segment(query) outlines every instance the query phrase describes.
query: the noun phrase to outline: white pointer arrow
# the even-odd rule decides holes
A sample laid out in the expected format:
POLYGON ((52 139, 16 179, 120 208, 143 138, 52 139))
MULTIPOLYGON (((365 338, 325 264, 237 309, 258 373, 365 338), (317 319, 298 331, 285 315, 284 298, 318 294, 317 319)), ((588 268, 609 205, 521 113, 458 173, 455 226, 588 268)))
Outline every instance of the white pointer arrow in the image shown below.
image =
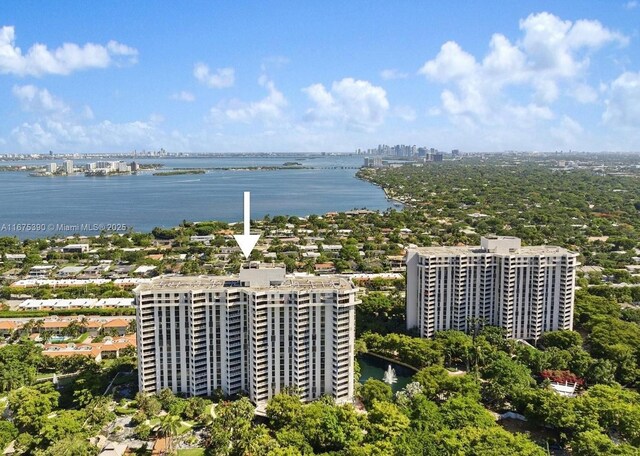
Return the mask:
POLYGON ((260 234, 254 235, 250 234, 250 192, 244 192, 244 229, 242 235, 234 235, 234 236, 246 259, 249 259, 250 255, 258 240, 260 238, 260 234))

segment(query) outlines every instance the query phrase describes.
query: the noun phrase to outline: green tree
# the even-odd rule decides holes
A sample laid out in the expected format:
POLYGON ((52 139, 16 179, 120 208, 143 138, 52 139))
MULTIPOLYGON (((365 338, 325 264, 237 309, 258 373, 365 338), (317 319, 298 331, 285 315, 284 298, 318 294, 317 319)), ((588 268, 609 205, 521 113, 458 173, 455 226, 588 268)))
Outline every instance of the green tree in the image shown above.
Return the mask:
POLYGON ((222 402, 216 408, 216 415, 209 427, 209 435, 207 441, 207 448, 215 454, 223 455, 228 454, 234 455, 241 454, 244 442, 248 440, 254 414, 255 408, 248 399, 244 397, 234 402, 222 402))
POLYGON ((47 447, 58 441, 70 436, 81 434, 85 413, 81 411, 69 410, 56 411, 55 417, 45 419, 39 431, 39 435, 42 440, 42 444, 47 447))
POLYGON ((483 386, 483 392, 490 401, 502 404, 506 401, 512 399, 521 391, 531 386, 534 382, 528 368, 519 362, 513 360, 507 355, 503 353, 499 353, 496 359, 487 366, 483 371, 483 376, 488 380, 483 386))
POLYGON ((316 453, 335 451, 341 451, 353 444, 357 444, 362 441, 363 433, 357 414, 352 406, 338 406, 319 400, 304 407, 300 423, 296 428, 301 431, 316 453))
POLYGON ((547 452, 530 440, 523 434, 512 434, 494 424, 493 426, 479 427, 467 427, 460 429, 442 431, 437 435, 439 454, 452 454, 470 456, 516 455, 521 456, 546 456, 547 452))
POLYGON ((368 413, 369 431, 367 435, 368 440, 372 442, 385 441, 392 441, 408 429, 410 422, 409 418, 394 404, 387 402, 374 400, 371 408, 368 413))
POLYGON ((195 396, 188 399, 183 413, 185 418, 190 420, 194 420, 199 419, 205 414, 208 403, 206 400, 199 396, 195 396))
POLYGON ((98 448, 92 444, 84 437, 80 435, 72 435, 74 436, 69 436, 57 441, 45 450, 36 454, 36 456, 94 456, 98 454, 98 448))
POLYGON ((46 420, 48 415, 57 407, 60 395, 54 388, 52 383, 47 382, 34 387, 27 387, 12 391, 8 397, 8 406, 12 413, 14 422, 20 429, 35 433, 37 433, 46 420))
POLYGON ((167 414, 160 418, 160 431, 164 437, 166 442, 168 441, 167 447, 170 454, 173 450, 173 440, 177 433, 180 426, 181 421, 179 416, 167 414))
POLYGON ((393 399, 393 394, 391 386, 384 382, 373 378, 368 378, 359 390, 359 394, 366 408, 368 409, 373 406, 374 401, 389 402, 393 399))
POLYGON ((544 332, 539 340, 539 344, 546 348, 554 347, 565 350, 575 347, 582 347, 583 342, 582 337, 579 332, 568 330, 561 330, 557 331, 544 332))
POLYGON ((492 415, 479 403, 469 397, 461 396, 455 396, 443 403, 440 409, 445 426, 454 429, 462 428, 467 426, 476 427, 490 427, 495 425, 495 421, 492 415))
POLYGON ((579 433, 571 440, 571 447, 575 456, 594 456, 609 455, 613 456, 617 455, 626 456, 630 456, 637 455, 637 450, 629 445, 617 445, 606 435, 596 430, 591 430, 579 433))
POLYGON ((15 439, 18 435, 18 430, 12 422, 5 420, 0 420, 0 448, 2 449, 6 448, 9 443, 15 439))
POLYGON ((302 411, 302 405, 298 396, 282 393, 274 396, 269 400, 266 409, 267 418, 272 429, 279 430, 296 422, 300 418, 302 411))
POLYGON ((465 363, 468 370, 469 366, 469 357, 473 342, 472 337, 469 336, 460 331, 443 331, 436 333, 435 340, 437 344, 444 354, 445 364, 452 365, 459 363, 465 363))
POLYGON ((417 373, 413 377, 416 382, 419 382, 422 387, 425 396, 432 400, 443 401, 455 394, 461 394, 468 397, 479 399, 480 395, 480 385, 472 375, 453 375, 443 367, 439 366, 431 366, 422 369, 417 373))
POLYGON ((139 423, 135 428, 135 433, 139 439, 144 440, 148 440, 151 434, 151 429, 149 425, 145 423, 139 423))
POLYGON ((148 416, 157 416, 160 412, 162 410, 162 406, 159 400, 154 396, 140 392, 135 395, 135 400, 140 411, 144 412, 148 416))
POLYGON ((298 429, 298 423, 289 423, 292 425, 276 432, 276 439, 282 448, 293 448, 304 455, 309 455, 313 454, 313 449, 306 439, 304 434, 298 429))

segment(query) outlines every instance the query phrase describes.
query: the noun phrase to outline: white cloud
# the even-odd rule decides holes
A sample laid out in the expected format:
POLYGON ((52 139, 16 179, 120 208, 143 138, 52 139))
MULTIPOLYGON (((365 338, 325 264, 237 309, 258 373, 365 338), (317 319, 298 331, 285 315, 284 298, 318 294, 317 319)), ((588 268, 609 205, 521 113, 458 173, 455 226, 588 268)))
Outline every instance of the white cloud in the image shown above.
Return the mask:
POLYGON ((553 127, 551 129, 552 136, 561 143, 561 148, 575 148, 578 141, 583 136, 584 130, 580 123, 565 114, 561 120, 559 126, 553 127))
POLYGON ((305 116, 308 121, 323 125, 330 125, 341 124, 349 128, 361 129, 369 131, 383 123, 385 115, 389 108, 389 103, 386 96, 386 91, 381 87, 372 85, 370 82, 351 78, 345 78, 339 81, 333 81, 330 92, 321 84, 314 84, 303 89, 315 106, 308 109, 305 116))
POLYGON ((383 80, 387 80, 406 79, 408 76, 408 74, 400 71, 396 69, 385 69, 380 72, 380 75, 383 80))
POLYGON ((630 0, 624 4, 624 8, 628 10, 632 10, 638 7, 639 6, 639 2, 636 0, 630 0))
POLYGON ((290 63, 290 59, 284 56, 274 55, 275 56, 270 56, 263 59, 261 65, 261 70, 264 74, 270 69, 275 69, 280 68, 290 63))
POLYGON ((230 67, 216 69, 213 74, 206 64, 199 62, 194 65, 193 75, 196 79, 209 87, 218 89, 232 87, 235 81, 235 70, 230 67))
POLYGON ((107 120, 93 123, 94 114, 90 107, 85 105, 75 112, 62 100, 45 89, 30 85, 15 85, 12 90, 13 95, 20 102, 22 109, 34 118, 11 129, 10 135, 12 148, 21 148, 25 151, 50 150, 69 152, 81 149, 92 151, 120 151, 141 148, 164 147, 185 150, 186 140, 181 134, 164 132, 159 125, 165 120, 161 114, 152 113, 147 121, 136 121, 116 123, 107 120))
POLYGON ((87 105, 85 105, 82 109, 82 117, 85 119, 90 120, 94 119, 94 114, 92 109, 87 105))
POLYGON ((412 107, 408 106, 396 106, 393 110, 393 114, 403 120, 409 122, 413 122, 416 118, 416 112, 412 107))
POLYGON ((465 125, 513 125, 524 128, 528 125, 523 116, 531 116, 532 120, 544 121, 552 119, 554 115, 549 106, 561 96, 571 96, 581 103, 591 103, 597 100, 597 92, 581 81, 590 63, 589 54, 605 45, 613 43, 626 46, 628 38, 603 26, 600 22, 591 20, 565 21, 549 13, 532 14, 520 21, 521 38, 513 43, 501 34, 493 34, 489 44, 489 50, 482 60, 478 60, 452 40, 443 44, 438 54, 418 70, 430 80, 446 84, 441 94, 442 108, 451 116, 465 116, 460 122, 465 125), (519 88, 517 102, 509 97, 508 87, 519 88), (531 101, 526 101, 527 95, 531 101))
POLYGON ((23 110, 31 112, 44 112, 62 114, 67 113, 71 110, 62 100, 54 96, 46 89, 41 89, 32 85, 15 85, 12 89, 12 93, 19 101, 23 110))
POLYGON ((130 63, 135 63, 138 53, 136 49, 114 41, 108 42, 106 46, 92 43, 87 43, 81 46, 73 43, 65 43, 60 47, 50 50, 44 44, 36 43, 24 54, 15 44, 15 28, 11 26, 2 26, 0 30, 0 74, 14 74, 20 76, 38 76, 46 74, 66 75, 76 71, 92 68, 104 68, 123 61, 130 63))
POLYGON ((637 128, 640 127, 640 72, 625 72, 611 83, 606 102, 606 109, 603 115, 603 119, 606 124, 616 126, 637 128))
POLYGON ((267 89, 268 95, 264 98, 254 102, 248 103, 237 100, 221 103, 210 110, 211 118, 214 122, 218 122, 226 120, 234 122, 239 122, 248 123, 256 119, 269 123, 277 121, 284 117, 284 109, 288 103, 285 97, 276 87, 274 83, 265 76, 261 76, 259 80, 259 84, 267 89))
POLYGON ((476 72, 477 64, 474 57, 461 49, 457 42, 449 41, 442 45, 441 49, 436 58, 425 63, 418 72, 438 81, 446 82, 457 78, 466 77, 476 72))
POLYGON ((195 97, 193 93, 186 91, 181 91, 171 95, 171 99, 173 100, 187 102, 191 102, 195 101, 195 97))
POLYGON ((580 83, 574 87, 569 90, 568 94, 578 101, 580 103, 585 104, 592 103, 596 102, 598 98, 598 94, 596 90, 588 84, 580 83))
POLYGON ((94 124, 85 125, 68 120, 58 120, 49 118, 30 123, 26 122, 14 128, 11 133, 12 139, 25 150, 48 150, 71 151, 81 148, 87 148, 91 150, 114 151, 119 151, 137 148, 170 147, 176 145, 175 138, 162 132, 153 122, 137 121, 118 123, 114 123, 107 120, 94 124))

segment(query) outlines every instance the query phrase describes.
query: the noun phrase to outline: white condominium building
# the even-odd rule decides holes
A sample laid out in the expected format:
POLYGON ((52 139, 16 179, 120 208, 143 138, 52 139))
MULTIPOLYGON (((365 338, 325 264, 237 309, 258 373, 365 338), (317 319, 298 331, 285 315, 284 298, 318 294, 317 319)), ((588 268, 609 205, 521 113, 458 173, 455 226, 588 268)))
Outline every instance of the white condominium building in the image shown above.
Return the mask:
POLYGON ((349 280, 332 276, 312 277, 294 277, 285 275, 285 268, 243 268, 238 276, 160 277, 136 288, 139 385, 141 391, 156 392, 169 387, 173 392, 189 395, 210 395, 219 388, 228 395, 246 391, 253 403, 262 404, 285 387, 293 387, 304 402, 325 395, 331 395, 339 402, 350 401, 354 393, 354 355, 356 288, 349 280))
POLYGON ((482 238, 480 247, 431 247, 410 249, 407 254, 407 296, 406 301, 407 325, 409 329, 416 328, 422 337, 432 337, 436 331, 452 329, 466 331, 474 327, 476 321, 505 328, 509 337, 523 339, 537 339, 544 331, 572 329, 576 260, 577 254, 560 247, 544 246, 521 247, 520 238, 489 236, 482 238))

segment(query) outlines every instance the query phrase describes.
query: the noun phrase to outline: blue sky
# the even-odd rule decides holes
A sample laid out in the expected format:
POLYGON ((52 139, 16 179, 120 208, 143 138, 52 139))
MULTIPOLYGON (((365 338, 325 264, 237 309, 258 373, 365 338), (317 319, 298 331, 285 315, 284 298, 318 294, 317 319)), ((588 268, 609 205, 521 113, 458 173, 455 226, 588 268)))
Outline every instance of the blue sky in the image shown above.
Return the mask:
POLYGON ((470 151, 533 150, 640 150, 640 1, 493 1, 433 2, 197 2, 158 2, 2 1, 0 8, 0 153, 92 152, 166 149, 170 151, 344 151, 397 143, 470 151))

